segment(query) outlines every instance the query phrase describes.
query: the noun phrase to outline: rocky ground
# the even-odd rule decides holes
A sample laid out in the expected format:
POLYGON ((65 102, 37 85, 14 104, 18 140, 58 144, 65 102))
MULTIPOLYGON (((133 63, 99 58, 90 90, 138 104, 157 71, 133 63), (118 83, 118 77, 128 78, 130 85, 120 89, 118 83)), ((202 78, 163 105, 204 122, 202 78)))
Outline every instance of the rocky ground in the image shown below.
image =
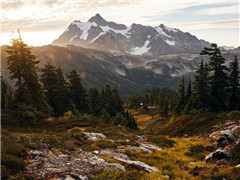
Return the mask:
POLYGON ((239 135, 240 137, 240 126, 236 122, 230 121, 226 121, 225 123, 216 125, 212 127, 212 131, 213 131, 209 136, 208 134, 209 139, 207 138, 208 140, 212 141, 214 145, 218 148, 215 152, 210 153, 205 159, 206 162, 211 162, 219 164, 226 164, 233 156, 230 151, 234 146, 240 142, 239 135))
MULTIPOLYGON (((30 151, 28 157, 27 157, 29 164, 27 167, 26 173, 33 176, 38 179, 46 179, 51 178, 68 180, 73 179, 80 179, 85 180, 89 178, 85 175, 93 170, 105 168, 106 169, 125 171, 124 165, 131 164, 137 166, 144 171, 149 172, 160 171, 155 167, 150 166, 144 162, 131 160, 125 153, 125 148, 132 150, 142 151, 146 153, 151 153, 154 151, 160 151, 160 148, 152 144, 146 143, 147 140, 145 136, 137 136, 138 138, 137 142, 139 146, 133 146, 127 145, 114 149, 106 149, 91 151, 84 151, 80 149, 78 151, 72 152, 66 150, 63 152, 59 149, 46 149, 40 150, 30 151), (110 163, 105 160, 104 161, 104 157, 110 158, 116 160, 116 163, 110 163)), ((100 139, 104 139, 107 137, 100 133, 96 133, 84 132, 84 133, 89 141, 97 141, 100 139)), ((123 139, 118 141, 124 141, 123 139)))

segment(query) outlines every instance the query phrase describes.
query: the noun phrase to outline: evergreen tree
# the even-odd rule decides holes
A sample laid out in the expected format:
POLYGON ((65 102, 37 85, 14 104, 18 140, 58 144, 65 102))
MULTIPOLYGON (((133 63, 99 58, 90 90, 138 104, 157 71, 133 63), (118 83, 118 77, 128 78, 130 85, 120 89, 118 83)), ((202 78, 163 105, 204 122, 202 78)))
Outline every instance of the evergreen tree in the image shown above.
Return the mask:
POLYGON ((98 90, 95 88, 91 88, 88 93, 89 99, 89 105, 90 113, 91 113, 95 116, 99 116, 101 111, 100 102, 100 96, 98 90))
POLYGON ((177 114, 181 114, 181 113, 183 110, 185 106, 185 87, 184 82, 184 78, 183 76, 179 84, 178 91, 178 102, 175 108, 175 113, 177 114))
MULTIPOLYGON (((198 71, 197 69, 197 74, 199 74, 195 76, 194 88, 193 89, 194 93, 193 98, 193 107, 197 109, 202 109, 206 111, 207 109, 208 111, 209 103, 209 92, 208 75, 209 75, 208 70, 207 63, 204 67, 204 64, 202 60, 199 67, 198 71)), ((188 109, 190 108, 189 106, 188 109)))
POLYGON ((160 115, 167 117, 168 115, 169 109, 168 105, 169 106, 168 100, 169 99, 165 98, 163 107, 162 108, 162 114, 160 115))
POLYGON ((227 86, 227 75, 226 71, 228 71, 228 70, 224 64, 225 60, 222 56, 220 51, 216 44, 211 44, 211 48, 204 48, 200 54, 203 55, 207 55, 210 57, 209 68, 212 75, 209 80, 210 86, 210 98, 211 96, 210 107, 211 111, 216 112, 218 112, 226 110, 226 102, 227 94, 226 90, 227 86))
POLYGON ((69 85, 70 95, 72 102, 75 104, 78 111, 83 112, 87 112, 89 110, 87 97, 86 92, 86 91, 83 87, 81 83, 81 79, 79 74, 74 70, 73 69, 67 77, 69 81, 69 85))
POLYGON ((237 56, 235 56, 235 59, 230 63, 230 67, 229 84, 229 97, 228 95, 229 110, 236 110, 240 108, 240 92, 239 87, 240 89, 239 78, 239 74, 238 63, 237 56))
POLYGON ((113 103, 112 103, 113 105, 113 109, 115 115, 117 112, 123 113, 123 102, 121 98, 117 89, 115 87, 112 91, 113 95, 113 100, 112 98, 113 103))
POLYGON ((69 98, 70 99, 66 81, 62 72, 61 69, 57 68, 54 66, 47 63, 41 71, 42 71, 41 77, 41 81, 43 84, 48 103, 50 104, 53 109, 54 114, 55 116, 59 116, 63 114, 65 112, 71 109, 70 104, 69 98))
POLYGON ((28 48, 26 44, 23 43, 21 36, 19 31, 18 30, 19 36, 19 37, 15 39, 12 39, 12 44, 11 46, 7 46, 7 50, 6 50, 9 56, 7 58, 7 63, 11 76, 12 79, 16 79, 16 83, 15 85, 17 89, 16 90, 14 95, 15 97, 15 101, 19 103, 23 103, 27 105, 31 106, 42 112, 46 113, 50 113, 50 109, 45 99, 43 91, 42 86, 39 81, 39 78, 37 74, 37 66, 36 66, 39 62, 40 61, 36 61, 36 57, 32 54, 30 48, 28 48))
POLYGON ((186 99, 186 103, 189 101, 192 93, 191 80, 190 78, 189 81, 189 82, 187 90, 186 99))

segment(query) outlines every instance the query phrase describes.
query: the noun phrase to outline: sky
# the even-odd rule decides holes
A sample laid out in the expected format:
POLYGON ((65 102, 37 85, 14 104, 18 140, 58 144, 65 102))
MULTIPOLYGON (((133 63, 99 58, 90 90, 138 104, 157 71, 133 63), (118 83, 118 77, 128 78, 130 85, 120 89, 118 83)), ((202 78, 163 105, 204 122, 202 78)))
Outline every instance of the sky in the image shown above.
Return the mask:
POLYGON ((20 29, 24 42, 33 46, 40 46, 50 44, 61 35, 74 20, 78 20, 85 22, 93 16, 98 13, 106 20, 131 26, 132 22, 144 25, 157 26, 163 24, 170 27, 179 29, 184 32, 188 32, 200 39, 203 39, 212 43, 216 43, 220 46, 224 45, 237 47, 240 46, 240 8, 238 0, 151 0, 74 0, 0 0, 0 18, 1 22, 0 31, 0 45, 9 44, 11 38, 18 29, 20 29))

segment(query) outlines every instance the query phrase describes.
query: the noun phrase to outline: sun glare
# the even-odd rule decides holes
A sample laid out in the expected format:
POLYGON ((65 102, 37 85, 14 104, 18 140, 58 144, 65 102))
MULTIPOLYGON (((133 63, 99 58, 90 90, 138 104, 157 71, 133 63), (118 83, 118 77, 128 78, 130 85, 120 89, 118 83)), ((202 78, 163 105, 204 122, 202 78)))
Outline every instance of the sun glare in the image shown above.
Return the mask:
MULTIPOLYGON (((60 34, 62 34, 59 32, 51 31, 48 31, 44 32, 21 32, 22 38, 24 42, 30 46, 40 46, 44 45, 51 44, 53 40, 57 39, 60 34), (49 38, 46 38, 47 37, 49 38)), ((17 30, 16 32, 8 33, 0 33, 0 37, 1 41, 0 40, 0 45, 4 45, 8 44, 9 45, 11 41, 12 38, 17 38, 18 36, 17 30)))

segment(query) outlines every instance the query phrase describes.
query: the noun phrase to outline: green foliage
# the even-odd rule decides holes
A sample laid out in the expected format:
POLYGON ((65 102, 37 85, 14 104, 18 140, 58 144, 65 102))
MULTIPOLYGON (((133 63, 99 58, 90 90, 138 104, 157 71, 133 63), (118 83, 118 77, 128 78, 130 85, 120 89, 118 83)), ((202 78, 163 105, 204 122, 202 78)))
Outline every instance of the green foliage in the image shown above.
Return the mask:
POLYGON ((116 116, 111 119, 111 120, 114 124, 119 125, 127 126, 128 125, 128 121, 127 120, 123 115, 124 114, 118 113, 117 112, 116 116))
POLYGON ((102 122, 109 123, 111 122, 111 118, 109 114, 105 109, 104 107, 101 112, 101 114, 100 118, 102 122))
POLYGON ((44 117, 43 113, 39 111, 34 107, 30 105, 27 105, 23 103, 17 103, 15 106, 16 108, 20 113, 22 117, 22 119, 26 120, 39 119, 44 117))
POLYGON ((78 118, 74 115, 73 115, 72 111, 69 111, 65 112, 63 116, 63 120, 68 121, 76 121, 78 118))

